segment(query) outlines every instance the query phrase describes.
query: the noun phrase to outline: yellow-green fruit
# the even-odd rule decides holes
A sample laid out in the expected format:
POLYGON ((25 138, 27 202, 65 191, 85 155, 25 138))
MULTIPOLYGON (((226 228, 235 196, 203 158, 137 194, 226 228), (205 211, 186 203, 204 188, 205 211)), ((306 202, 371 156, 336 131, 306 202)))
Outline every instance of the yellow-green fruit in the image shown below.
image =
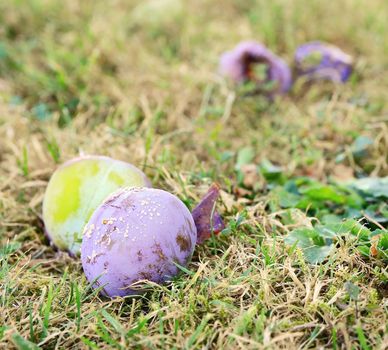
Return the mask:
POLYGON ((142 171, 130 164, 104 156, 85 156, 68 161, 55 171, 51 178, 47 187, 43 203, 43 217, 46 233, 54 245, 60 249, 69 251, 73 255, 79 255, 83 231, 86 224, 96 208, 103 202, 106 197, 121 187, 135 186, 140 187, 151 187, 151 183, 142 171))

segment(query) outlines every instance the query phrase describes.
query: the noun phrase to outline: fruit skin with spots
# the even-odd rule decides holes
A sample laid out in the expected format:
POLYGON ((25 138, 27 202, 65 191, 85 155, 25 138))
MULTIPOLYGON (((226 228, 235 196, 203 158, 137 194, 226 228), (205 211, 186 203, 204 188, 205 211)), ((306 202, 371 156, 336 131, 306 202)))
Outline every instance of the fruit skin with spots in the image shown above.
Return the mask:
POLYGON ((118 189, 127 186, 140 186, 151 187, 151 183, 142 171, 128 163, 103 156, 91 156, 79 157, 66 162, 54 172, 48 184, 43 201, 43 218, 46 234, 52 243, 59 249, 68 251, 73 256, 79 255, 83 231, 85 225, 96 208, 103 202, 106 197, 118 189))
POLYGON ((192 256, 197 238, 197 230, 192 215, 182 201, 168 192, 159 189, 143 188, 126 188, 119 190, 106 199, 104 203, 96 209, 85 229, 81 250, 81 259, 83 268, 87 278, 96 287, 102 286, 102 293, 110 297, 141 294, 143 290, 135 290, 133 284, 142 280, 147 280, 158 283, 162 283, 170 279, 180 271, 176 264, 186 266, 192 256))

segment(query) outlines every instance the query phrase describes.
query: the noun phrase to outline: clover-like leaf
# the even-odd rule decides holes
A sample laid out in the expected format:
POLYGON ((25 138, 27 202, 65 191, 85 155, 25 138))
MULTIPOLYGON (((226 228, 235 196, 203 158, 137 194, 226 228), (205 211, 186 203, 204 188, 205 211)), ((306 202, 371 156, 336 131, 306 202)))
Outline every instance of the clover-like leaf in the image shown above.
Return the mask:
POLYGON ((329 256, 334 248, 333 240, 331 238, 335 238, 335 234, 329 233, 322 230, 318 230, 315 228, 302 227, 294 230, 284 239, 286 244, 292 245, 296 245, 297 247, 301 248, 307 261, 312 264, 316 264, 321 263, 329 256))
POLYGON ((348 294, 351 299, 357 301, 360 293, 360 288, 351 282, 349 281, 345 283, 344 286, 348 294))

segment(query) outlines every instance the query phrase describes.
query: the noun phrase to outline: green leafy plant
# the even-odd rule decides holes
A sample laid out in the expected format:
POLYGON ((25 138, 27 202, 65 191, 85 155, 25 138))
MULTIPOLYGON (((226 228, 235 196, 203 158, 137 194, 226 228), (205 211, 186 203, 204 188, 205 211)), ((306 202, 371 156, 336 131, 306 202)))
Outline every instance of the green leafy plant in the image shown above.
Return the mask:
POLYGON ((356 240, 357 249, 365 257, 376 258, 384 261, 388 259, 388 233, 386 229, 388 222, 388 207, 386 199, 388 198, 388 178, 374 178, 370 177, 355 180, 347 184, 330 183, 326 184, 307 177, 298 177, 288 180, 282 185, 277 184, 270 193, 270 204, 272 212, 281 209, 299 209, 303 211, 310 217, 316 218, 318 223, 310 227, 298 227, 292 230, 285 238, 285 242, 289 245, 294 245, 301 248, 307 261, 313 264, 321 263, 335 250, 340 238, 356 240))
POLYGON ((388 178, 366 178, 353 181, 347 185, 334 183, 325 184, 313 179, 302 177, 298 177, 287 181, 283 186, 276 186, 272 191, 270 195, 270 204, 273 210, 284 208, 297 208, 303 210, 310 216, 316 217, 320 220, 328 216, 334 217, 339 220, 346 218, 367 218, 370 225, 379 227, 388 223, 388 207, 385 199, 388 198, 388 178))
POLYGON ((364 226, 358 221, 350 219, 340 222, 330 222, 323 224, 319 224, 313 227, 302 227, 292 230, 285 238, 285 243, 296 246, 302 249, 305 257, 308 262, 314 264, 322 263, 334 250, 341 237, 347 240, 351 239, 356 241, 356 246, 359 252, 365 257, 371 257, 380 259, 384 261, 388 261, 388 230, 377 229, 372 231, 364 226))

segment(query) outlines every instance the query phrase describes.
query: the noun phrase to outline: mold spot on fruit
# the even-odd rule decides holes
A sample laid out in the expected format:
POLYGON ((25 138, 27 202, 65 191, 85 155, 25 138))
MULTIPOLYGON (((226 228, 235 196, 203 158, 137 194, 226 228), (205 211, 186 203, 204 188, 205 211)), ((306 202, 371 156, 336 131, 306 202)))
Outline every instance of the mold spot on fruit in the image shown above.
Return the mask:
POLYGON ((95 264, 97 259, 98 258, 103 255, 105 254, 101 253, 97 253, 94 251, 93 251, 91 256, 87 256, 87 262, 91 264, 95 264))
POLYGON ((176 240, 176 242, 179 247, 181 251, 189 251, 191 248, 192 244, 190 238, 186 235, 181 232, 177 235, 176 240))
POLYGON ((158 257, 158 261, 162 261, 167 260, 167 258, 163 251, 160 244, 159 243, 155 243, 152 248, 152 253, 156 255, 158 257))
POLYGON ((108 231, 106 231, 102 236, 98 242, 98 243, 107 245, 108 247, 109 243, 110 245, 111 239, 110 235, 108 231))
POLYGON ((140 263, 143 259, 143 254, 141 250, 138 250, 137 253, 137 259, 140 263))
POLYGON ((152 278, 152 274, 149 272, 145 271, 141 271, 139 274, 140 280, 151 280, 152 278))

